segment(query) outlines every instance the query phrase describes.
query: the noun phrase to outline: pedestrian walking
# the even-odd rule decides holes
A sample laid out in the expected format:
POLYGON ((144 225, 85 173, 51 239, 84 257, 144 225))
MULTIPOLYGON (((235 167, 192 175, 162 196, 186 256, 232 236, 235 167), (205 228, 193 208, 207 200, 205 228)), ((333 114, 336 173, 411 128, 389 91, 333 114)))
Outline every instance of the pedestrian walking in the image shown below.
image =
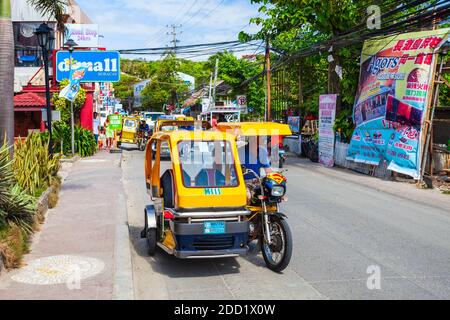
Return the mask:
POLYGON ((93 132, 98 148, 98 143, 100 124, 101 126, 100 119, 98 117, 98 113, 96 112, 94 112, 93 115, 93 132))
POLYGON ((105 122, 106 140, 106 149, 110 149, 112 147, 112 143, 114 136, 114 131, 110 128, 109 124, 109 120, 108 118, 105 122))

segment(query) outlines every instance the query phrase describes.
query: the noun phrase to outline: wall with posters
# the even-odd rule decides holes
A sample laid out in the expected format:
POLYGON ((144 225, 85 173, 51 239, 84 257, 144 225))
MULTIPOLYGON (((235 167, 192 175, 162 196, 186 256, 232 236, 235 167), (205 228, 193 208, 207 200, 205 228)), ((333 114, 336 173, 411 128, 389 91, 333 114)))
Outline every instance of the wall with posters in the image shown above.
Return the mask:
POLYGON ((434 74, 436 51, 446 40, 450 29, 440 29, 427 31, 401 34, 393 36, 375 38, 365 42, 362 50, 360 78, 353 110, 353 119, 356 127, 353 134, 347 154, 347 160, 375 165, 379 165, 381 160, 385 160, 389 164, 387 169, 412 176, 417 179, 419 175, 420 166, 421 138, 422 125, 429 105, 432 92, 432 81, 434 74))
POLYGON ((337 98, 337 94, 328 94, 324 95, 320 95, 319 100, 319 138, 318 142, 319 150, 319 162, 324 165, 330 167, 334 166, 334 139, 335 137, 333 129, 334 124, 335 120, 335 115, 337 98))

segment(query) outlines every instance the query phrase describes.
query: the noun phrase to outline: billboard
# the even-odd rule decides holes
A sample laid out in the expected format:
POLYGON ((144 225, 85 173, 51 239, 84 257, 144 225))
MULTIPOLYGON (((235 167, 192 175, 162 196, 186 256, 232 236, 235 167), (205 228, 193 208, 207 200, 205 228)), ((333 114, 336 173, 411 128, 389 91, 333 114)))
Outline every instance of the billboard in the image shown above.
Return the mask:
POLYGON ((298 134, 300 131, 300 117, 298 116, 289 116, 287 120, 287 122, 290 128, 292 133, 294 134, 298 134))
POLYGON ((360 77, 353 112, 353 120, 355 124, 355 128, 347 154, 347 160, 375 165, 379 164, 381 160, 385 160, 388 165, 387 169, 411 176, 417 179, 419 177, 422 128, 427 111, 430 105, 435 66, 436 50, 446 41, 450 28, 379 37, 366 41, 362 49, 360 77))
POLYGON ((325 166, 331 167, 334 166, 334 140, 335 138, 333 128, 335 120, 336 105, 337 99, 337 94, 326 94, 324 95, 320 95, 319 100, 319 138, 318 142, 319 150, 319 162, 325 166))
MULTIPOLYGON (((116 51, 74 51, 72 55, 72 69, 83 67, 87 69, 81 82, 116 82, 120 80, 120 54, 116 51)), ((70 78, 70 57, 68 51, 58 51, 56 55, 56 80, 59 81, 70 78)))
POLYGON ((90 48, 92 47, 97 48, 99 39, 98 26, 97 24, 65 24, 64 43, 69 39, 73 40, 77 43, 77 47, 81 47, 90 48))

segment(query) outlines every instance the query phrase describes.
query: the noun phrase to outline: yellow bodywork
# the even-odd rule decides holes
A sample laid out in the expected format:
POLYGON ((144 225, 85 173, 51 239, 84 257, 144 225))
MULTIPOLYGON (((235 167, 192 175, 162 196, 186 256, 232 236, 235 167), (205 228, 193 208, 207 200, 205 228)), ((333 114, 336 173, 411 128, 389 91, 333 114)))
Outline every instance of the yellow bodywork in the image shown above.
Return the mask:
POLYGON ((137 117, 124 117, 123 120, 122 127, 122 131, 120 136, 119 141, 123 143, 127 143, 136 144, 137 142, 137 132, 139 125, 139 118, 137 117))
POLYGON ((285 136, 292 135, 289 125, 272 122, 222 122, 217 124, 217 129, 223 132, 227 132, 233 135, 238 136, 285 136))
POLYGON ((176 245, 175 238, 174 240, 173 233, 169 230, 165 230, 164 233, 164 235, 162 243, 167 247, 171 249, 175 249, 176 245))
POLYGON ((160 172, 160 162, 159 149, 162 142, 167 142, 170 149, 172 164, 171 168, 174 174, 175 194, 174 201, 175 205, 175 209, 196 209, 234 207, 246 207, 246 190, 234 136, 230 134, 218 131, 186 131, 156 132, 147 144, 145 165, 145 173, 147 188, 151 189, 152 198, 162 198, 162 190, 160 184, 160 177, 165 172, 160 172), (238 182, 236 186, 226 186, 213 189, 220 189, 219 194, 209 194, 205 189, 211 188, 195 187, 185 187, 183 183, 178 147, 179 141, 224 141, 229 142, 234 160, 236 174, 238 182), (152 144, 155 143, 157 149, 154 160, 152 160, 152 144))

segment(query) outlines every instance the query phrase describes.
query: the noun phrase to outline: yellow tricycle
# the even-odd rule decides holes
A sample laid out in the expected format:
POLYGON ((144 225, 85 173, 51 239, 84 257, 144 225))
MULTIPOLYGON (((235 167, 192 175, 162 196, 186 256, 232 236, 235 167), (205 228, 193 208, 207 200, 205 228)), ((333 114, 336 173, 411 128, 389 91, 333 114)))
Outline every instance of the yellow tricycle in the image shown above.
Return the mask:
POLYGON ((118 138, 117 144, 119 148, 122 143, 136 144, 137 145, 139 141, 138 138, 139 117, 123 117, 122 130, 118 138))
POLYGON ((190 131, 155 132, 147 144, 145 162, 145 177, 147 190, 153 202, 144 208, 144 227, 140 236, 147 239, 148 254, 153 255, 158 247, 178 258, 207 258, 230 257, 247 254, 253 241, 263 246, 255 246, 263 249, 262 254, 268 268, 277 272, 286 268, 291 258, 292 250, 292 236, 284 214, 279 211, 278 205, 284 196, 286 189, 286 179, 281 175, 270 175, 260 178, 259 191, 253 190, 253 199, 248 199, 247 185, 244 175, 249 170, 241 167, 236 141, 236 135, 219 131, 194 130, 190 131), (161 162, 160 149, 163 144, 167 144, 170 152, 171 162, 161 162), (155 143, 156 151, 151 147, 155 143))

